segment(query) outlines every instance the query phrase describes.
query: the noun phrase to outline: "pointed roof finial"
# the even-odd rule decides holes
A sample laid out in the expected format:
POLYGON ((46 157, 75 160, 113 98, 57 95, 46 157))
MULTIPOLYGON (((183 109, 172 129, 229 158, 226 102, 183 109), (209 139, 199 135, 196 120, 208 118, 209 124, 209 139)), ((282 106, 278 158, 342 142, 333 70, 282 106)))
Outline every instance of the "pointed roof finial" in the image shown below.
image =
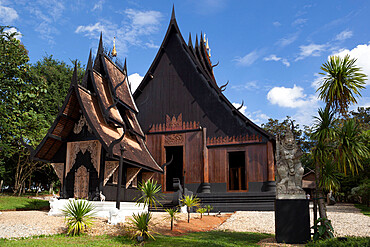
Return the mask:
POLYGON ((127 76, 127 64, 126 59, 125 57, 124 65, 123 69, 127 76))
MULTIPOLYGON (((205 44, 206 42, 206 34, 204 32, 204 39, 203 40, 205 44)), ((207 38, 207 40, 208 40, 208 39, 207 38)))
POLYGON ((209 48, 208 39, 207 37, 206 44, 206 48, 208 51, 209 48))
POLYGON ((102 54, 104 52, 103 43, 102 37, 102 33, 101 31, 100 38, 98 49, 98 54, 102 54))
POLYGON ((196 33, 196 36, 195 47, 199 46, 198 45, 198 37, 196 33))
POLYGON ((171 17, 171 20, 175 20, 176 19, 175 14, 174 3, 173 5, 171 17))
POLYGON ((113 44, 113 48, 111 53, 112 57, 116 57, 117 55, 117 53, 115 45, 115 38, 117 37, 114 37, 113 44))
POLYGON ((75 63, 72 79, 72 83, 76 85, 78 84, 77 69, 78 69, 77 64, 77 60, 76 58, 75 63))
POLYGON ((192 41, 191 34, 189 31, 189 35, 188 46, 191 46, 192 48, 192 41))
POLYGON ((86 70, 90 69, 91 67, 92 69, 92 62, 93 64, 92 57, 92 51, 90 48, 89 59, 88 57, 88 62, 86 70))
POLYGON ((203 42, 203 35, 201 31, 200 38, 200 46, 203 42))

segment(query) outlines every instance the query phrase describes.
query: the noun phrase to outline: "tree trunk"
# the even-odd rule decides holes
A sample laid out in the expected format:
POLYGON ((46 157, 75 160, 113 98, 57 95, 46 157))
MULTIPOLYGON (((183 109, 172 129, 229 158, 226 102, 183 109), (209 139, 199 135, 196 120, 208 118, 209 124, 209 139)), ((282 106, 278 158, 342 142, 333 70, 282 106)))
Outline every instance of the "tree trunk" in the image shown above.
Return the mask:
POLYGON ((49 194, 52 194, 53 192, 54 183, 53 181, 50 185, 49 192, 49 194))
POLYGON ((173 229, 173 218, 171 218, 171 232, 173 229))
POLYGON ((326 218, 327 220, 326 208, 325 201, 323 193, 323 191, 320 185, 321 177, 321 167, 319 163, 320 162, 316 162, 315 169, 315 173, 317 197, 318 201, 319 211, 320 218, 326 218))
POLYGON ((0 193, 2 193, 3 181, 4 180, 1 180, 0 185, 0 193))

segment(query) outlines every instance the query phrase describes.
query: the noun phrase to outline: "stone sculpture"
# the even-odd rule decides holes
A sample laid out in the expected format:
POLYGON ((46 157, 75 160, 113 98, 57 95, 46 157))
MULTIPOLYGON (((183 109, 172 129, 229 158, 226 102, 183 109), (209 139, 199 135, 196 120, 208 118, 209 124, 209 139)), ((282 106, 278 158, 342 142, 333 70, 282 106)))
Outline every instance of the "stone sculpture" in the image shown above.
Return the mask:
POLYGON ((304 199, 306 198, 304 190, 302 188, 302 178, 304 170, 300 161, 301 152, 299 148, 296 143, 294 136, 291 129, 287 128, 286 134, 281 141, 279 135, 276 139, 276 152, 277 172, 276 181, 277 185, 277 189, 276 193, 277 199, 304 199))

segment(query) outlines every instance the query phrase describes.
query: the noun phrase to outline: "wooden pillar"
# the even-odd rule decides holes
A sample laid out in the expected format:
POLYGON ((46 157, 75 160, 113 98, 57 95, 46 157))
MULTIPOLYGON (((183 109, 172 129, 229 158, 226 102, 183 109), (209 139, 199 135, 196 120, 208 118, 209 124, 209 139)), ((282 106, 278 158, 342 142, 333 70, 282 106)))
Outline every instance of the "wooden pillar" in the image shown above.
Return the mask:
POLYGON ((123 163, 123 153, 125 149, 124 149, 122 145, 121 144, 120 151, 120 156, 119 165, 118 178, 117 189, 116 204, 116 208, 119 209, 120 209, 120 202, 121 196, 120 198, 121 192, 122 179, 123 163))
POLYGON ((208 154, 207 141, 206 128, 203 128, 202 131, 202 144, 203 162, 203 178, 202 189, 202 193, 208 193, 212 192, 210 190, 209 175, 209 171, 208 154))

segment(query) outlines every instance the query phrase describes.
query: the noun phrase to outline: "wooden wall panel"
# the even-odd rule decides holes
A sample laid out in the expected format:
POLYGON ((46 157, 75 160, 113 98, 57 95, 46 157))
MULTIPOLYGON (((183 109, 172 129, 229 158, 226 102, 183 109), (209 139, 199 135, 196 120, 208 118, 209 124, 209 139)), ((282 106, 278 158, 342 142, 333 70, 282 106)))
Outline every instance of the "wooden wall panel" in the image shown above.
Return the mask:
MULTIPOLYGON (((163 136, 159 135, 147 135, 146 142, 147 142, 147 146, 150 152, 157 163, 157 164, 162 165, 164 162, 165 157, 163 155, 163 136)), ((153 178, 155 180, 160 184, 162 184, 163 175, 160 173, 155 173, 155 174, 153 178)))
POLYGON ((226 149, 224 148, 211 148, 208 150, 209 166, 209 178, 210 183, 227 183, 227 156, 226 149))
POLYGON ((186 172, 185 179, 186 183, 202 183, 203 177, 203 162, 202 133, 200 130, 195 132, 187 132, 185 135, 185 158, 184 160, 185 164, 184 168, 186 172))
POLYGON ((248 175, 248 181, 251 182, 260 182, 267 181, 267 157, 266 146, 265 144, 263 145, 258 145, 248 146, 248 167, 247 169, 249 170, 248 175))

